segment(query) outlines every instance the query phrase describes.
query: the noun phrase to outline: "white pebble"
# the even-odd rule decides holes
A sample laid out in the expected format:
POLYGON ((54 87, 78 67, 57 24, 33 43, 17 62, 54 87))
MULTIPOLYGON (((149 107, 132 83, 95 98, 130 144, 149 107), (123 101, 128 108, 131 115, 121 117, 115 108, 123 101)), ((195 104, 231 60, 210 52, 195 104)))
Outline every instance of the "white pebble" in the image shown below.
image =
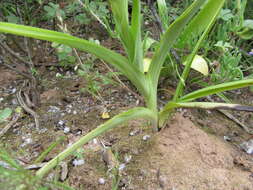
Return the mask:
POLYGON ((253 139, 250 140, 245 142, 244 142, 241 144, 240 145, 242 149, 246 152, 248 153, 246 154, 253 154, 253 139))
POLYGON ((65 122, 62 120, 61 120, 57 123, 61 126, 64 125, 65 122))
POLYGON ((144 141, 147 141, 150 137, 150 135, 144 135, 143 138, 144 141))
POLYGON ((104 185, 105 183, 105 179, 103 178, 99 178, 98 182, 100 185, 104 185))
POLYGON ((120 164, 118 169, 120 170, 118 171, 122 171, 126 166, 124 163, 122 164, 120 164))
POLYGON ((125 155, 124 157, 124 161, 127 163, 129 163, 131 161, 132 157, 131 155, 125 155))
POLYGON ((72 164, 75 166, 79 166, 84 164, 86 162, 82 159, 78 160, 76 159, 74 160, 73 160, 72 164))
POLYGON ((64 129, 64 133, 69 133, 70 132, 70 128, 69 127, 65 127, 64 129))

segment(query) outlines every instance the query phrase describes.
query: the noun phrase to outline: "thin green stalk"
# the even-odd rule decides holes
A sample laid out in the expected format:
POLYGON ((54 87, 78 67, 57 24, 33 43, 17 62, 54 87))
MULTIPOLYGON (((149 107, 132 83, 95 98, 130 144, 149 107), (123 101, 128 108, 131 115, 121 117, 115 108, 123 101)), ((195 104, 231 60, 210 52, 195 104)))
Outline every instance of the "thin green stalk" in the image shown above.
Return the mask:
POLYGON ((59 137, 56 141, 51 144, 50 145, 47 149, 43 152, 42 153, 34 162, 34 163, 38 163, 42 162, 49 153, 58 145, 62 142, 64 142, 62 141, 66 138, 64 136, 60 136, 62 137, 59 137))
POLYGON ((205 38, 209 31, 210 30, 206 30, 203 34, 198 41, 196 46, 195 46, 193 51, 189 57, 188 56, 187 63, 183 72, 179 81, 175 94, 173 98, 173 101, 177 101, 180 96, 181 96, 185 85, 184 85, 187 78, 189 74, 191 68, 191 64, 194 58, 194 57, 199 49, 201 44, 205 38))
POLYGON ((47 172, 58 164, 64 159, 70 155, 75 151, 86 143, 98 136, 115 127, 130 120, 132 120, 138 118, 142 118, 147 119, 152 121, 157 119, 155 113, 147 108, 137 107, 117 115, 103 124, 99 126, 95 129, 90 132, 86 135, 82 137, 76 142, 59 154, 46 164, 46 165, 36 172, 37 177, 43 177, 47 172))

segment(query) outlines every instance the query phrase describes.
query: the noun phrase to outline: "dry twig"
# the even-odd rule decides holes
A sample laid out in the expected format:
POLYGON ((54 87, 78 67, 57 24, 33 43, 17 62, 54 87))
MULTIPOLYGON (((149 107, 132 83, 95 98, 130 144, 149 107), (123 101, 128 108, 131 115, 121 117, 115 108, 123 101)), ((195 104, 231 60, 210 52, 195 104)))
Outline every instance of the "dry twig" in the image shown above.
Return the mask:
POLYGON ((20 118, 20 114, 16 114, 16 116, 15 114, 12 120, 12 121, 9 122, 0 132, 0 138, 15 124, 18 120, 20 118))

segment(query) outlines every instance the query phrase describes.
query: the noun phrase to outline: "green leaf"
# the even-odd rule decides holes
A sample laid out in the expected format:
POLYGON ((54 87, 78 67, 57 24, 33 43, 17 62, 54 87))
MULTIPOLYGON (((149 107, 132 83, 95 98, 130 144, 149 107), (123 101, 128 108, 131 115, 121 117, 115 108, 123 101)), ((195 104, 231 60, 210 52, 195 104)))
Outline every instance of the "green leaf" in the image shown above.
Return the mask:
POLYGON ((249 19, 245 20, 244 19, 243 26, 243 27, 241 31, 237 32, 237 33, 242 39, 249 40, 253 38, 253 20, 249 19))
POLYGON ((168 115, 172 112, 173 109, 178 108, 191 108, 210 109, 222 109, 229 110, 246 111, 253 112, 253 106, 246 106, 238 104, 223 103, 211 102, 179 102, 169 101, 163 109, 159 114, 159 123, 161 128, 167 119, 168 115))
POLYGON ((180 102, 188 102, 196 99, 199 98, 210 95, 230 90, 246 87, 253 85, 253 79, 245 79, 247 80, 242 80, 238 81, 225 83, 213 86, 208 87, 195 91, 184 96, 179 99, 180 102))
POLYGON ((131 33, 133 37, 135 43, 134 46, 135 49, 133 62, 136 64, 138 64, 139 68, 139 69, 142 73, 144 68, 143 65, 143 53, 141 33, 141 23, 142 19, 141 12, 141 7, 140 0, 133 0, 133 6, 131 24, 131 33))
POLYGON ((20 20, 19 17, 16 16, 12 14, 8 16, 7 17, 8 22, 15 23, 19 23, 20 20))
POLYGON ((201 35, 193 49, 191 54, 187 57, 186 64, 186 65, 182 74, 180 78, 181 79, 179 82, 177 86, 176 92, 173 98, 174 101, 178 101, 176 100, 182 95, 185 83, 186 80, 189 74, 191 66, 195 56, 197 53, 199 49, 201 44, 204 40, 211 29, 211 28, 215 22, 218 15, 221 9, 225 2, 225 0, 215 1, 217 0, 209 0, 201 10, 199 13, 186 29, 187 32, 191 28, 195 29, 196 34, 200 33, 201 35), (204 18, 206 18, 209 22, 205 24, 205 28, 200 27, 200 29, 198 24, 202 24, 203 20, 202 19, 204 13, 204 18), (209 13, 207 18, 205 14, 206 14, 209 13), (201 34, 201 33, 203 29, 203 33, 201 34), (211 7, 213 8, 208 8, 211 7))
POLYGON ((244 19, 243 26, 244 27, 248 28, 253 29, 253 20, 249 19, 246 19, 245 21, 244 19))
POLYGON ((5 110, 0 110, 0 123, 5 121, 6 119, 10 117, 12 113, 12 109, 8 108, 3 109, 5 110))
POLYGON ((167 30, 169 23, 169 16, 168 16, 169 14, 168 9, 166 3, 166 1, 164 0, 157 0, 158 10, 159 17, 161 18, 162 25, 164 30, 167 30))
POLYGON ((197 0, 183 12, 180 17, 177 18, 176 21, 171 24, 167 30, 163 35, 159 44, 159 48, 156 51, 152 59, 151 65, 150 66, 149 73, 148 73, 152 79, 153 84, 153 88, 157 88, 158 81, 162 66, 168 54, 170 49, 176 41, 182 31, 187 24, 189 22, 199 9, 206 1, 204 0, 197 0))
POLYGON ((202 34, 205 29, 207 28, 214 18, 215 16, 215 19, 218 15, 225 1, 226 0, 207 0, 206 3, 200 11, 196 17, 194 17, 186 28, 180 36, 180 38, 177 44, 177 47, 182 48, 183 48, 187 45, 193 44, 192 43, 192 41, 202 34))
POLYGON ((112 65, 125 75, 137 88, 142 94, 147 95, 147 89, 146 84, 142 81, 145 81, 144 75, 135 67, 130 65, 128 60, 125 57, 102 46, 86 40, 71 36, 71 35, 64 33, 43 29, 33 27, 14 24, 2 22, 0 22, 0 32, 3 32, 22 36, 31 37, 36 39, 45 40, 62 44, 90 53, 94 55, 112 65))
POLYGON ((231 20, 234 16, 231 11, 230 9, 222 9, 219 16, 222 20, 227 21, 231 20))
POLYGON ((66 148, 66 149, 51 160, 43 167, 39 170, 37 171, 36 175, 39 177, 43 177, 50 169, 54 167, 58 164, 64 159, 86 143, 109 130, 114 128, 119 125, 131 120, 138 118, 142 118, 147 119, 152 121, 157 120, 157 115, 149 109, 141 107, 137 107, 117 115, 103 124, 99 126, 98 127, 79 139, 79 140, 70 146, 66 148))
POLYGON ((111 9, 113 14, 113 17, 115 21, 117 33, 118 33, 126 51, 128 55, 130 63, 133 63, 135 56, 135 41, 133 36, 132 35, 129 23, 128 16, 129 18, 128 11, 128 0, 110 0, 111 9))
POLYGON ((172 101, 171 105, 172 107, 174 106, 178 108, 192 108, 209 109, 218 109, 231 110, 242 111, 246 111, 253 112, 253 106, 247 106, 239 104, 222 103, 212 102, 192 102, 182 103, 178 102, 174 103, 172 101))

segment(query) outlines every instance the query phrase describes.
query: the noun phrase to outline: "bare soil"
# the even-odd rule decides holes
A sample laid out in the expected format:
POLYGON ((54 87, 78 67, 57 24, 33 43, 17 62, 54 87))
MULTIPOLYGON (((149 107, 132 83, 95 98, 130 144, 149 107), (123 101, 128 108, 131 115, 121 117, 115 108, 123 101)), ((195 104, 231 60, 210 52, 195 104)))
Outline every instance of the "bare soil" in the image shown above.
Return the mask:
MULTIPOLYGON (((185 110, 178 110, 164 129, 157 133, 153 133, 149 124, 142 120, 132 121, 105 134, 96 139, 111 147, 113 153, 117 155, 117 163, 126 165, 120 172, 120 181, 118 189, 149 190, 253 190, 253 162, 252 155, 248 155, 240 148, 239 144, 253 138, 234 123, 215 111, 185 110), (228 136, 232 139, 228 142, 224 140, 224 136, 228 136), (126 157, 132 158, 126 162, 126 157), (148 137, 143 140, 144 136, 148 137)), ((41 93, 41 106, 35 111, 40 115, 41 129, 35 129, 33 118, 26 113, 1 140, 1 144, 13 152, 13 156, 19 160, 23 160, 26 164, 30 164, 53 142, 60 136, 64 136, 65 140, 45 158, 44 163, 52 158, 66 147, 106 120, 100 118, 105 106, 111 117, 116 114, 138 104, 137 98, 120 87, 112 89, 106 88, 103 93, 105 104, 93 98, 88 94, 80 94, 79 87, 86 84, 81 78, 74 76, 67 79, 58 79, 54 77, 57 71, 51 71, 51 73, 44 77, 40 85, 41 93), (58 125, 60 120, 64 121, 66 126, 70 127, 70 132, 64 133, 64 128, 58 125), (49 112, 53 107, 58 107, 61 111, 49 112), (30 143, 25 143, 27 138, 33 139, 30 143)), ((83 190, 111 190, 113 177, 108 167, 108 163, 103 162, 103 147, 93 141, 83 147, 85 151, 82 155, 85 163, 79 166, 73 166, 72 162, 75 156, 70 157, 65 161, 68 165, 68 176, 63 180, 73 187, 83 190), (99 184, 99 178, 105 179, 105 184, 99 184)), ((0 108, 9 107, 14 108, 18 106, 13 93, 8 93, 13 86, 20 83, 21 78, 0 66, 0 84, 1 88, 0 97, 4 98, 0 108)), ((252 125, 252 114, 238 112, 236 116, 248 125, 252 125)), ((253 96, 246 90, 242 101, 252 101, 253 96)), ((59 176, 60 170, 56 169, 48 175, 59 176)))

